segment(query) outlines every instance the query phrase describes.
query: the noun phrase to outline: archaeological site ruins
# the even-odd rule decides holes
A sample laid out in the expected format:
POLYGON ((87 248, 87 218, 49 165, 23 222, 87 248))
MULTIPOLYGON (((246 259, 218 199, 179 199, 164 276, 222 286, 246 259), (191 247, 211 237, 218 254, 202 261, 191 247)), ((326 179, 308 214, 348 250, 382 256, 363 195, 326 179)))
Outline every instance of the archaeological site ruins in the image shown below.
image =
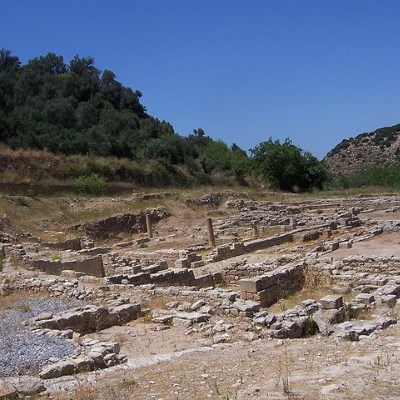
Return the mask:
POLYGON ((394 194, 316 199, 282 195, 276 199, 255 198, 245 192, 225 191, 187 200, 166 192, 114 200, 141 204, 140 210, 109 215, 56 230, 46 228, 46 240, 19 227, 6 215, 0 217, 1 268, 0 283, 0 399, 42 396, 46 398, 218 399, 279 398, 306 399, 399 398, 400 394, 398 310, 400 291, 400 198, 394 194))

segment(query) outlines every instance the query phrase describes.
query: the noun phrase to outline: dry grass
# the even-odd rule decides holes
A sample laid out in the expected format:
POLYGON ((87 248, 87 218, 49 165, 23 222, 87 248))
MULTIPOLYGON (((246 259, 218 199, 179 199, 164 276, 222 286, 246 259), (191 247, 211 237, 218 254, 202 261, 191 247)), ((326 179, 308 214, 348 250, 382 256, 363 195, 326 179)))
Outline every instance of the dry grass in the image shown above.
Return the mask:
MULTIPOLYGON (((26 310, 26 307, 24 307, 24 302, 26 302, 27 298, 31 297, 34 295, 30 292, 26 291, 15 291, 10 294, 6 296, 0 296, 0 312, 3 311, 16 309, 21 309, 22 311, 26 310)), ((41 293, 41 297, 45 297, 46 295, 47 294, 41 293)))

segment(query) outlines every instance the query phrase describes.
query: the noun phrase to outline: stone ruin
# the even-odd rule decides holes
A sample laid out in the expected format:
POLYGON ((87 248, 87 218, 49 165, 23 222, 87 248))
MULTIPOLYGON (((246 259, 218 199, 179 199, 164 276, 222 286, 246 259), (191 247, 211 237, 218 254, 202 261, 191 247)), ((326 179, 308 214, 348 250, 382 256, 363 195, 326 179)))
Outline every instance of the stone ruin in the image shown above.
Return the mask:
MULTIPOLYGON (((11 234, 2 234, 3 249, 10 272, 2 272, 0 278, 0 294, 5 295, 17 291, 43 293, 59 298, 77 299, 89 303, 63 313, 40 315, 26 322, 37 335, 59 335, 70 341, 78 334, 83 337, 72 356, 48 365, 39 372, 37 379, 43 380, 115 366, 126 361, 118 343, 108 343, 88 338, 86 334, 133 321, 152 310, 151 321, 162 329, 184 328, 188 334, 198 332, 214 344, 228 342, 240 337, 250 341, 262 338, 297 338, 315 334, 336 335, 343 340, 357 341, 377 330, 383 329, 398 322, 385 311, 375 318, 365 321, 356 319, 360 311, 381 308, 388 310, 395 305, 400 294, 400 259, 393 256, 349 256, 333 262, 332 252, 342 249, 351 249, 356 243, 368 240, 385 232, 397 232, 400 225, 397 221, 375 222, 368 216, 374 212, 396 212, 398 199, 392 196, 302 202, 295 204, 255 201, 231 195, 223 205, 231 216, 213 219, 216 247, 206 237, 206 227, 193 233, 194 246, 175 249, 173 240, 169 249, 147 250, 146 246, 161 239, 150 235, 153 226, 171 215, 164 209, 159 208, 136 215, 129 214, 107 218, 91 224, 71 227, 71 232, 79 232, 83 236, 54 243, 42 243, 28 237, 17 243, 11 234), (310 286, 322 286, 330 293, 318 299, 304 299, 291 309, 271 312, 270 307, 310 286), (95 242, 120 234, 139 235, 136 239, 103 247, 94 247, 95 242), (143 305, 147 299, 175 298, 161 309, 148 310, 143 305), (12 273, 16 261, 31 274, 12 273), (239 321, 246 321, 246 330, 241 330, 239 321), (354 296, 350 300, 343 299, 350 293, 354 296), (230 318, 226 323, 219 318, 230 318)), ((224 196, 216 195, 187 203, 189 207, 222 208, 224 196)), ((4 378, 2 383, 17 393, 19 389, 12 379, 4 378)))

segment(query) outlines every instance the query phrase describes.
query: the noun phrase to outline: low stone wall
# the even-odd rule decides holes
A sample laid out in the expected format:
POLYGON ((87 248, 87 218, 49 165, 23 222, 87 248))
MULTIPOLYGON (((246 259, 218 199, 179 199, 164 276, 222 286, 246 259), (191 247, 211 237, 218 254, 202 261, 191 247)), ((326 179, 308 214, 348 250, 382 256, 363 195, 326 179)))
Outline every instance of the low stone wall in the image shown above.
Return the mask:
POLYGON ((277 268, 276 263, 264 264, 266 263, 254 264, 250 264, 238 265, 238 263, 233 263, 224 269, 224 275, 225 279, 229 282, 234 282, 240 279, 249 278, 262 275, 272 271, 277 268))
POLYGON ((199 288, 216 286, 218 284, 222 282, 222 275, 218 273, 195 277, 193 270, 182 268, 178 269, 167 269, 154 273, 141 272, 136 274, 128 275, 118 275, 110 276, 105 279, 106 284, 122 284, 138 286, 152 284, 163 287, 168 286, 194 286, 199 288))
POLYGON ((280 245, 284 243, 291 242, 293 241, 293 235, 289 233, 287 234, 279 235, 274 237, 258 239, 254 240, 244 243, 244 246, 245 252, 253 252, 259 250, 265 249, 270 247, 280 245))
POLYGON ((304 263, 291 266, 282 269, 278 269, 263 275, 256 277, 239 280, 240 288, 240 295, 243 300, 251 300, 260 302, 262 306, 267 307, 273 304, 278 300, 292 293, 300 290, 303 288, 305 281, 305 275, 304 271, 305 267, 304 263))
POLYGON ((376 273, 393 273, 397 274, 400 270, 400 258, 396 257, 378 256, 380 257, 353 256, 352 256, 342 259, 338 269, 345 271, 354 270, 362 270, 363 272, 376 273))
POLYGON ((61 261, 38 260, 34 260, 30 263, 34 268, 39 270, 48 274, 57 275, 61 275, 62 270, 73 270, 77 272, 81 272, 87 275, 91 275, 97 277, 104 277, 105 275, 103 263, 101 256, 97 256, 81 260, 61 261))
POLYGON ((290 233, 288 233, 272 237, 257 239, 245 242, 241 242, 235 243, 231 245, 223 245, 216 247, 210 257, 211 261, 219 261, 227 259, 241 255, 259 250, 265 249, 270 247, 293 241, 293 235, 290 233))
POLYGON ((116 325, 122 325, 138 317, 141 311, 141 306, 137 303, 128 303, 109 308, 99 307, 92 305, 76 308, 54 316, 52 314, 33 318, 30 322, 37 328, 43 329, 62 330, 72 329, 75 332, 82 333, 95 332, 116 325))
POLYGON ((156 284, 160 286, 165 286, 186 285, 190 286, 194 285, 195 279, 194 274, 192 270, 184 269, 166 269, 168 270, 163 270, 156 273, 151 273, 141 272, 136 274, 128 275, 118 275, 110 276, 106 278, 106 283, 115 284, 128 284, 137 286, 140 285, 152 284, 156 284))
POLYGON ((75 239, 70 239, 54 243, 48 242, 49 243, 44 243, 44 246, 49 247, 49 248, 62 251, 69 250, 77 251, 82 249, 81 244, 81 239, 79 238, 73 238, 75 239))

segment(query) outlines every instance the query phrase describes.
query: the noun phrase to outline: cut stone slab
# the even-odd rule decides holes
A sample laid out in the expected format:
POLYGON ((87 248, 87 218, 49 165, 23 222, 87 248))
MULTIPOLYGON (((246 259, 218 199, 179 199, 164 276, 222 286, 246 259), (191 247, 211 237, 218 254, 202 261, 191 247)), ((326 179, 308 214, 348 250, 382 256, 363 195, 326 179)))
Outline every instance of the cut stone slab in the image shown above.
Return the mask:
POLYGON ((343 306, 343 296, 339 295, 328 295, 320 299, 320 304, 321 302, 322 309, 326 310, 333 309, 338 309, 343 306))
POLYGON ((249 312, 253 313, 259 311, 260 307, 260 303, 249 300, 245 301, 246 300, 237 299, 233 304, 233 306, 237 309, 242 312, 249 312))
POLYGON ((172 315, 162 315, 164 316, 159 316, 152 318, 152 322, 157 323, 163 324, 166 325, 172 325, 172 323, 174 316, 172 315))
POLYGON ((197 312, 180 312, 175 315, 173 319, 178 318, 191 321, 194 323, 207 322, 210 318, 211 317, 209 314, 205 314, 197 312))
POLYGON ((50 365, 46 367, 40 372, 39 377, 42 379, 48 379, 57 378, 66 375, 72 375, 76 373, 77 371, 76 365, 71 361, 60 361, 60 362, 50 365))
POLYGON ((352 303, 368 305, 372 304, 375 300, 375 298, 372 294, 366 293, 361 293, 356 296, 356 297, 352 299, 352 303))

